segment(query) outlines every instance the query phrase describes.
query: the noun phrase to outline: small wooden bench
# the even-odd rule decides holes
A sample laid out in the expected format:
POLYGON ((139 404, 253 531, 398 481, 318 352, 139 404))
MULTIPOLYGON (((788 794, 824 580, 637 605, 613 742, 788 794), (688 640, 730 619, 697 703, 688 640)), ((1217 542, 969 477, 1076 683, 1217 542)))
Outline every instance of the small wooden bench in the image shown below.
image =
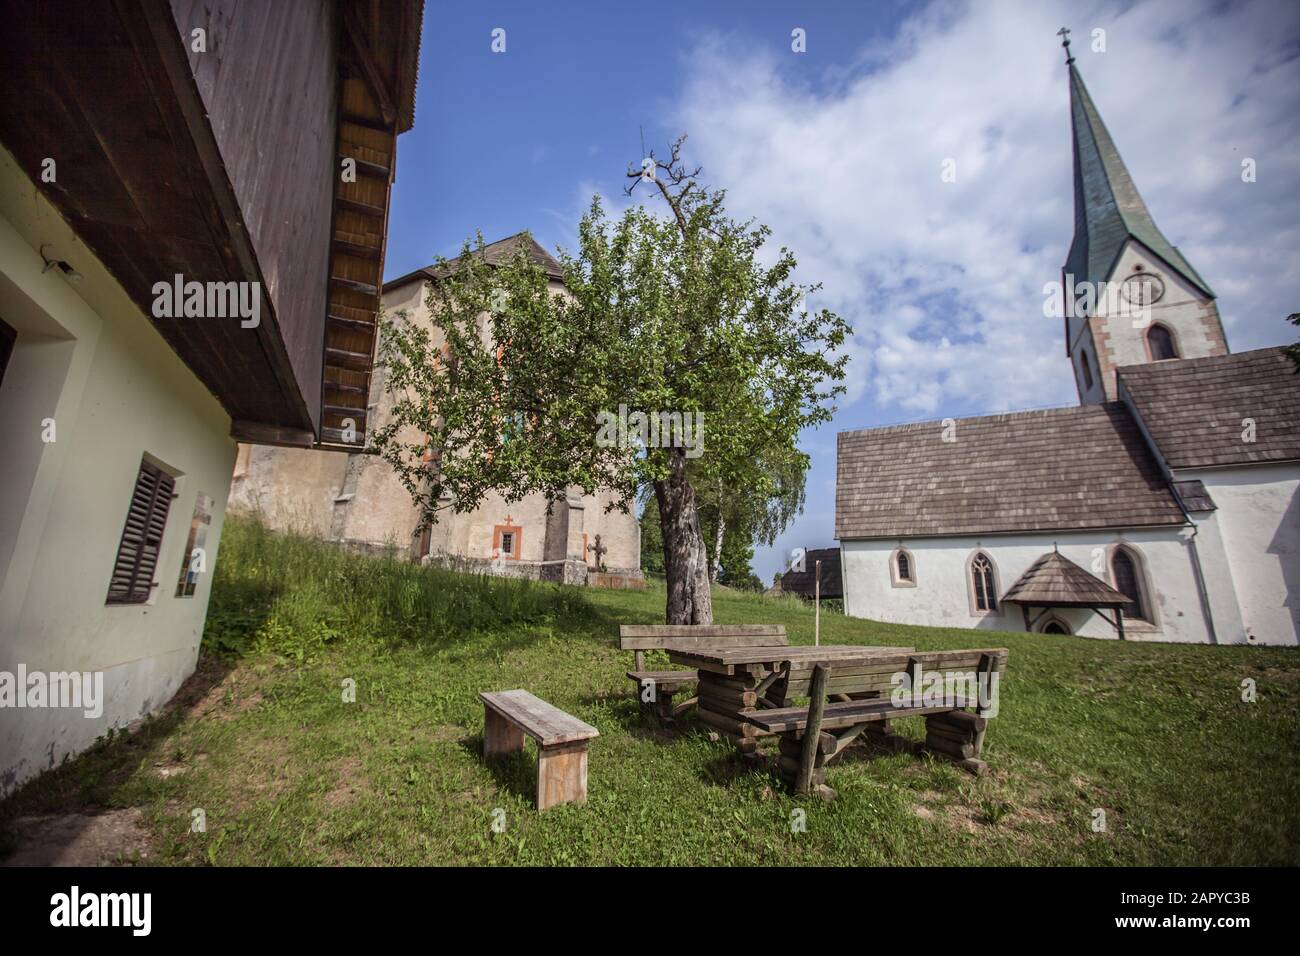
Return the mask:
POLYGON ((543 810, 560 803, 585 801, 587 793, 587 757, 589 740, 599 735, 597 729, 549 704, 524 689, 479 693, 485 707, 484 756, 523 751, 525 733, 537 742, 539 752, 537 782, 537 809, 543 810))
POLYGON ((832 662, 811 664, 811 671, 792 671, 788 681, 791 696, 809 695, 809 705, 759 711, 748 715, 748 721, 765 732, 779 734, 778 772, 797 794, 812 791, 829 798, 835 794, 824 782, 824 767, 863 733, 882 744, 901 750, 927 751, 956 762, 967 771, 978 774, 987 769, 980 757, 989 715, 976 698, 945 694, 926 702, 924 674, 961 675, 974 678, 974 689, 967 678, 953 682, 977 693, 997 693, 996 684, 1005 668, 1009 652, 1002 648, 931 652, 913 652, 868 662, 832 662), (926 740, 918 745, 892 733, 892 719, 918 715, 926 718, 926 740), (912 675, 912 687, 921 698, 899 706, 893 701, 894 675, 904 671, 912 675), (827 703, 830 693, 840 698, 827 703))
POLYGON ((783 625, 621 625, 619 648, 634 651, 634 669, 626 672, 627 677, 635 683, 641 708, 665 722, 671 721, 697 702, 697 697, 692 697, 674 706, 673 695, 698 683, 698 670, 649 671, 645 669, 645 650, 691 650, 700 648, 737 647, 787 646, 789 642, 783 625))

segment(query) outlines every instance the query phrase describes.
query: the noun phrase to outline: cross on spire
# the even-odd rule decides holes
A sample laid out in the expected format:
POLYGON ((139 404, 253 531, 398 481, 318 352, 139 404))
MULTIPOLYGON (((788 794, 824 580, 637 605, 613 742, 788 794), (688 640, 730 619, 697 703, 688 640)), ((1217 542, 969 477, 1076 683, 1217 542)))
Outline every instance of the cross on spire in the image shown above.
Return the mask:
POLYGON ((1056 34, 1062 37, 1062 45, 1066 52, 1067 57, 1066 62, 1067 66, 1076 62, 1070 51, 1070 42, 1069 35, 1071 32, 1070 28, 1062 27, 1056 34))

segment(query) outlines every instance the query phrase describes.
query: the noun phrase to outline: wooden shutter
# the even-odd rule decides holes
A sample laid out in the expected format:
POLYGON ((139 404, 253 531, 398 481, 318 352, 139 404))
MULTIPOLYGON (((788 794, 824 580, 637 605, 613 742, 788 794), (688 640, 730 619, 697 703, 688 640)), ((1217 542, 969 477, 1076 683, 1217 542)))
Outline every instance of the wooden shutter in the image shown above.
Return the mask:
POLYGON ((146 460, 141 464, 118 549, 107 597, 107 604, 138 604, 147 602, 151 591, 174 486, 174 479, 146 460))

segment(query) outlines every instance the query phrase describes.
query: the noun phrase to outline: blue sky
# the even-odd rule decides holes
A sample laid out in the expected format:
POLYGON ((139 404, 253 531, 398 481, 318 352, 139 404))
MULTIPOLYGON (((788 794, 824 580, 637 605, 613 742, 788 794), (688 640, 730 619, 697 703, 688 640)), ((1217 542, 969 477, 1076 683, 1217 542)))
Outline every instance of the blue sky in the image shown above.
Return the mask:
POLYGON ((832 544, 836 431, 888 423, 1075 402, 1058 321, 1042 316, 1042 285, 1059 277, 1072 231, 1068 95, 1056 28, 1071 26, 1080 69, 1157 223, 1215 288, 1231 347, 1238 351, 1291 340, 1282 318, 1300 304, 1300 3, 1151 0, 1145 3, 961 2, 779 3, 713 1, 646 5, 564 2, 427 4, 414 130, 401 136, 386 271, 395 277, 454 251, 477 230, 489 241, 528 228, 546 247, 573 247, 576 221, 596 191, 618 211, 625 168, 641 156, 640 136, 661 150, 678 132, 690 133, 687 161, 703 165, 706 182, 728 188, 733 215, 759 217, 799 256, 802 280, 824 282, 822 301, 853 323, 849 391, 831 424, 802 437, 812 457, 807 508, 773 549, 760 550, 754 569, 768 581, 789 547, 832 544), (1241 183, 1241 158, 1257 160, 1257 182, 1241 183), (806 30, 807 53, 791 52, 791 30, 806 30), (494 28, 505 29, 506 52, 490 52, 494 28), (957 182, 941 181, 941 163, 955 161, 957 182))

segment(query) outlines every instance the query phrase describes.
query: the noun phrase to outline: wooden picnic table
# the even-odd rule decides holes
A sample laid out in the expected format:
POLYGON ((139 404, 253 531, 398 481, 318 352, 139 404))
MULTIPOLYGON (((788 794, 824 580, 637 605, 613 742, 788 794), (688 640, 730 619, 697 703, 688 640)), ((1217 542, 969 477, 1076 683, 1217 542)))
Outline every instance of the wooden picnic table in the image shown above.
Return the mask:
POLYGON ((825 645, 821 646, 719 647, 715 648, 669 649, 668 656, 673 663, 694 668, 698 671, 698 715, 701 720, 727 738, 743 752, 752 753, 757 750, 760 738, 772 735, 750 722, 746 717, 762 708, 779 708, 788 706, 790 698, 806 695, 807 680, 816 664, 834 663, 837 668, 859 665, 866 669, 876 665, 893 666, 895 661, 905 662, 913 647, 853 645, 825 645))

